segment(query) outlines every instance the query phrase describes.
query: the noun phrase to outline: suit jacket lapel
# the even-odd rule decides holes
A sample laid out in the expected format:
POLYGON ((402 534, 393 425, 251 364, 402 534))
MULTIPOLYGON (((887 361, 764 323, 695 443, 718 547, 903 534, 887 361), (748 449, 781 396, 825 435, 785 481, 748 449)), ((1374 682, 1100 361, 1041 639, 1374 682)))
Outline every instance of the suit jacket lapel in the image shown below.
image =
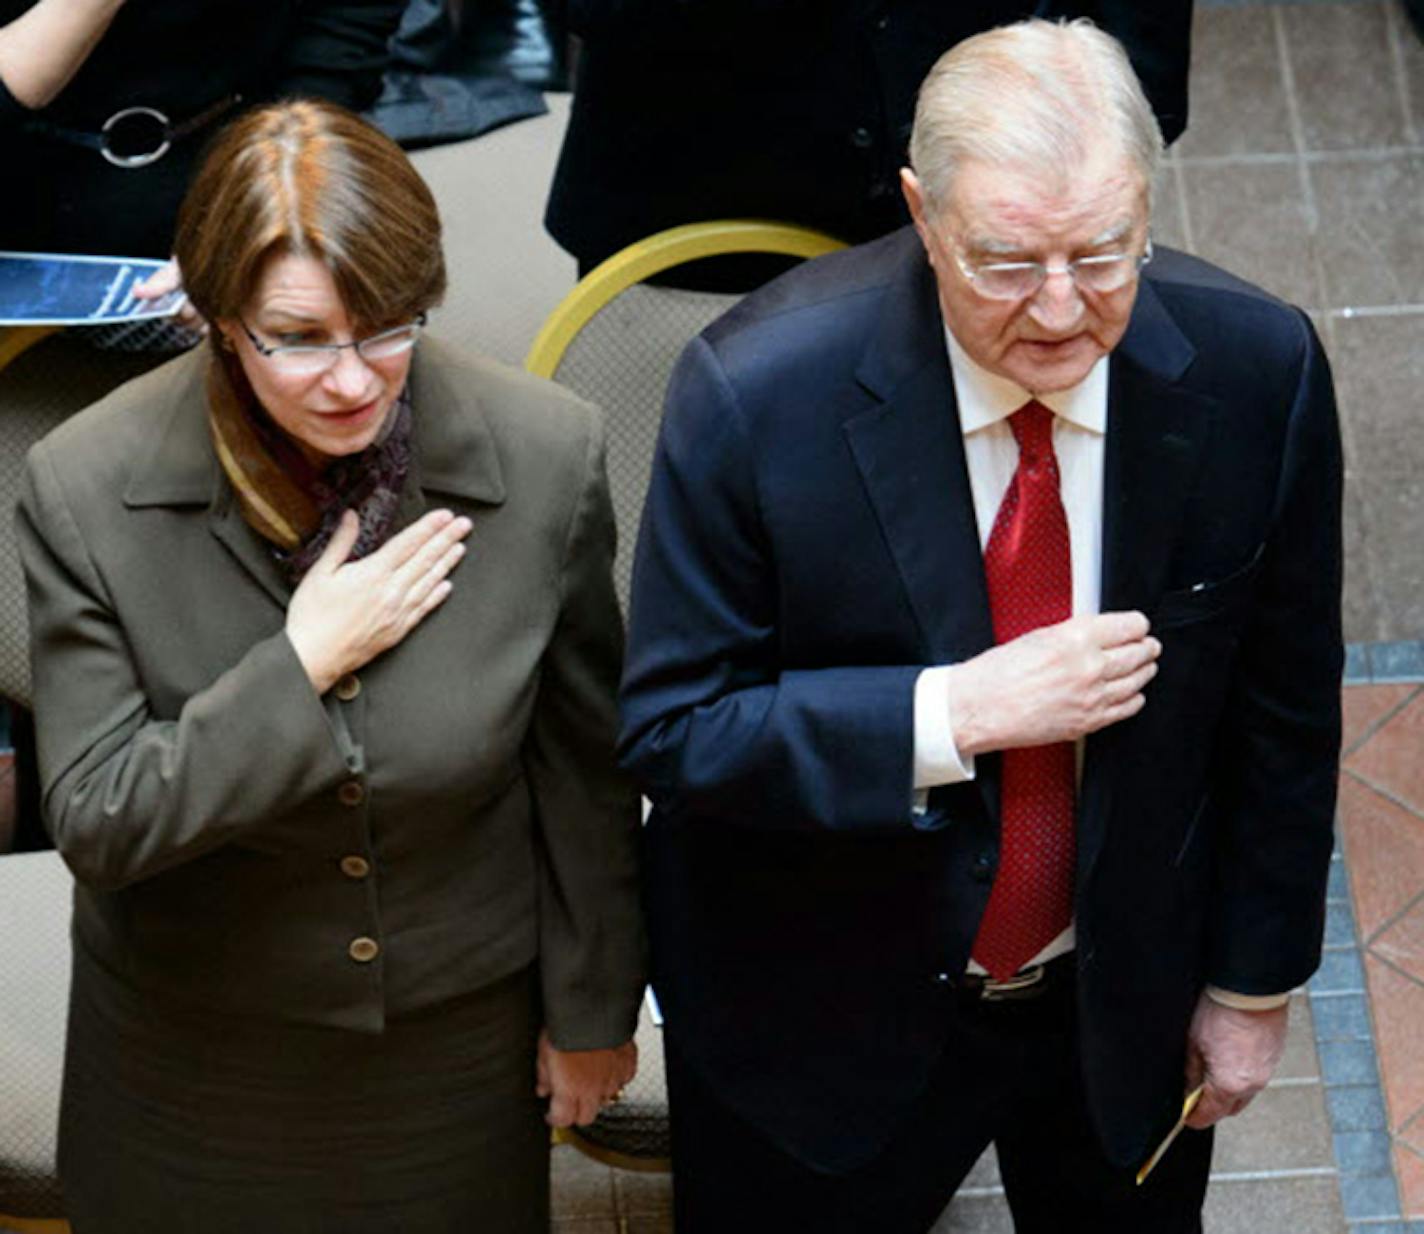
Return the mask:
POLYGON ((927 663, 951 663, 971 657, 993 643, 976 519, 933 278, 915 240, 915 251, 907 256, 887 294, 880 333, 867 350, 857 374, 862 385, 882 402, 848 421, 844 431, 917 621, 927 663))
MULTIPOLYGON (((1151 615, 1161 597, 1189 495, 1216 417, 1217 401, 1183 381, 1196 352, 1166 311, 1148 280, 1143 280, 1129 328, 1111 360, 1105 464, 1104 469, 1102 611, 1138 610, 1151 615)), ((1110 809, 1116 728, 1110 727, 1088 737, 1079 810, 1079 877, 1081 886, 1100 850, 1110 809)))
MULTIPOLYGON (((913 231, 905 230, 909 240, 893 285, 887 290, 880 333, 866 351, 856 375, 864 388, 882 402, 846 422, 846 437, 918 624, 925 664, 952 664, 973 657, 994 643, 976 518, 934 279, 913 231)), ((990 818, 999 817, 997 758, 979 761, 975 784, 990 818)))
POLYGON ((1186 501, 1201 457, 1204 440, 1214 420, 1215 400, 1180 381, 1196 352, 1174 324, 1147 282, 1143 284, 1129 329, 1111 362, 1104 482, 1102 610, 1136 609, 1151 611, 1160 595, 1186 501))
POLYGON ((243 522, 240 508, 217 463, 206 415, 205 371, 209 356, 203 346, 171 362, 180 377, 170 385, 169 412, 158 421, 163 426, 147 454, 148 464, 135 472, 124 491, 124 504, 131 508, 158 506, 207 506, 210 530, 236 561, 284 611, 292 591, 262 539, 243 522))

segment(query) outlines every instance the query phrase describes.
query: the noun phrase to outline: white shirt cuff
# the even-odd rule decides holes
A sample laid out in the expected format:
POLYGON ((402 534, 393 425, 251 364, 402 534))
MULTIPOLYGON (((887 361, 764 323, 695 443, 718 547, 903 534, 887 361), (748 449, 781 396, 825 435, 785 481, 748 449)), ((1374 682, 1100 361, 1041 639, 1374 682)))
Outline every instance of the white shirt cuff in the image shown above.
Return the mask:
POLYGON ((913 789, 918 790, 972 780, 975 776, 974 757, 962 758, 955 744, 949 713, 949 667, 941 666, 924 669, 917 677, 914 698, 914 734, 913 789))
POLYGON ((1289 992, 1266 995, 1247 995, 1233 992, 1211 985, 1206 985, 1205 992, 1208 997, 1219 1004, 1244 1011, 1264 1011, 1276 1009, 1287 1004, 1291 996, 1289 992))

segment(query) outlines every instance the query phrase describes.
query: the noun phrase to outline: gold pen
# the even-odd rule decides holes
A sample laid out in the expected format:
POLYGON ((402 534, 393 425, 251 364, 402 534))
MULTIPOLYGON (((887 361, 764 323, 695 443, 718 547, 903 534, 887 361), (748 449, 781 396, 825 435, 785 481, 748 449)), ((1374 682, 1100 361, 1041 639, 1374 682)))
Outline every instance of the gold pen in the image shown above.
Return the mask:
POLYGON ((1160 1161, 1185 1126, 1185 1122, 1201 1099, 1203 1092, 1203 1086, 1199 1086, 1185 1096, 1179 1119, 1136 1175, 1136 1184, 1140 1186, 1160 1161))

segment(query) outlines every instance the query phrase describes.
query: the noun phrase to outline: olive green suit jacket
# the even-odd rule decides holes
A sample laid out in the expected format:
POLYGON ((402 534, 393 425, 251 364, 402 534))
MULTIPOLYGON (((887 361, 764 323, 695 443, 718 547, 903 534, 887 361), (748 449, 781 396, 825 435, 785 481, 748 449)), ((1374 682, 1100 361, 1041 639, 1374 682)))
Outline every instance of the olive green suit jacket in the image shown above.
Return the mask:
POLYGON ((551 1040, 564 1050, 612 1045, 631 1035, 644 973, 636 884, 637 799, 612 760, 622 630, 610 574, 614 537, 597 412, 555 386, 491 362, 464 358, 427 338, 411 366, 414 458, 399 517, 402 526, 438 506, 469 516, 475 524, 450 597, 399 644, 318 698, 283 630, 290 590, 266 546, 246 524, 211 446, 205 411, 202 354, 188 354, 127 385, 57 429, 31 451, 16 525, 29 588, 36 711, 45 820, 76 878, 75 941, 128 984, 209 1007, 377 1033, 394 1017, 470 992, 537 961, 551 1040))

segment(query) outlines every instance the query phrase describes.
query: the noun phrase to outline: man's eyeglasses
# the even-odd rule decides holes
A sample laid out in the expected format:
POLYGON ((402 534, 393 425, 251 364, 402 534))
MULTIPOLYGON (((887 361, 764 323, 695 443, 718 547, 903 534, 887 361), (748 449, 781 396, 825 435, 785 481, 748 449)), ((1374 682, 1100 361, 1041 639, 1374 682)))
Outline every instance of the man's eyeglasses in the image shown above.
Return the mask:
POLYGON ((1017 300, 1032 297, 1041 289, 1050 274, 1067 273, 1079 291, 1109 293, 1125 287, 1152 258, 1153 248, 1149 237, 1142 254, 1114 253, 1081 257, 1058 267, 1050 267, 1038 262, 998 262, 972 266, 956 252, 955 259, 963 275, 982 296, 997 300, 1017 300))
POLYGON ((239 319, 241 325, 255 349, 280 371, 293 376, 314 376, 324 373, 334 367, 341 351, 352 348, 366 362, 373 363, 391 359, 408 351, 414 346, 427 319, 423 311, 413 321, 358 340, 342 343, 270 345, 258 338, 245 322, 239 319))

